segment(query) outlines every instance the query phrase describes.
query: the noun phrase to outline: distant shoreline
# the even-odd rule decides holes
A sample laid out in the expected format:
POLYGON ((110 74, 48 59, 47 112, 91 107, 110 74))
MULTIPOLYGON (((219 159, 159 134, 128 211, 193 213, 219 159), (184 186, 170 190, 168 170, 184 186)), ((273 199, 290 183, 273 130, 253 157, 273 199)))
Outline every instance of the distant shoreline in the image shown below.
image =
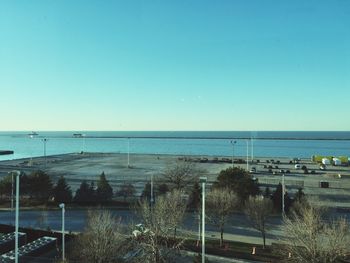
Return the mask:
MULTIPOLYGON (((261 138, 241 137, 237 138, 231 137, 198 137, 182 136, 184 137, 174 136, 163 137, 155 136, 131 136, 127 137, 123 136, 86 136, 82 138, 84 138, 105 139, 103 138, 110 139, 114 139, 112 138, 121 139, 174 139, 215 139, 220 140, 218 139, 229 140, 252 140, 250 139, 257 140, 309 140, 322 141, 326 140, 339 141, 350 141, 350 138, 292 138, 294 137, 288 138, 279 138, 281 137, 271 138, 265 137, 261 138)), ((70 136, 64 137, 66 136, 56 136, 58 137, 53 136, 53 138, 70 138, 70 136)), ((73 138, 77 138, 72 136, 71 136, 73 138)))
MULTIPOLYGON (((350 131, 36 131, 36 138, 70 138, 81 139, 85 138, 104 139, 125 139, 129 138, 142 139, 198 139, 203 140, 207 139, 226 140, 247 140, 251 139, 256 140, 299 140, 303 141, 307 140, 316 141, 350 141, 350 131)), ((0 131, 0 136, 23 137, 28 137, 28 131, 0 131)))
MULTIPOLYGON (((177 139, 192 140, 190 139, 197 140, 255 140, 253 141, 261 140, 267 140, 290 141, 350 141, 350 138, 306 138, 288 137, 284 138, 278 137, 261 137, 257 138, 247 137, 213 137, 199 136, 195 137, 189 136, 90 136, 87 135, 82 137, 70 136, 44 136, 38 135, 37 138, 61 138, 84 139, 177 139)), ((14 137, 27 137, 27 135, 11 135, 14 137)))
MULTIPOLYGON (((48 162, 59 158, 78 159, 87 157, 91 157, 112 156, 125 156, 129 153, 125 152, 84 152, 83 154, 76 152, 70 152, 72 153, 67 153, 48 155, 46 157, 48 162)), ((227 158, 231 159, 233 157, 229 155, 224 155, 192 154, 172 154, 162 153, 158 154, 154 153, 130 153, 130 156, 146 156, 163 157, 161 156, 168 157, 180 158, 184 157, 201 158, 209 157, 207 158, 227 158)), ((305 161, 306 160, 308 161, 312 158, 306 157, 297 157, 299 156, 291 157, 275 156, 271 157, 265 156, 254 156, 254 160, 260 159, 265 160, 277 159, 286 160, 291 160, 294 158, 298 158, 305 161)), ((28 161, 31 159, 34 161, 37 160, 44 160, 45 156, 37 156, 30 158, 31 157, 26 157, 22 158, 7 160, 0 160, 0 166, 4 163, 8 163, 22 161, 28 161)), ((245 161, 247 156, 235 155, 234 158, 236 160, 241 159, 245 161)), ((251 155, 249 155, 249 161, 251 161, 251 155)))

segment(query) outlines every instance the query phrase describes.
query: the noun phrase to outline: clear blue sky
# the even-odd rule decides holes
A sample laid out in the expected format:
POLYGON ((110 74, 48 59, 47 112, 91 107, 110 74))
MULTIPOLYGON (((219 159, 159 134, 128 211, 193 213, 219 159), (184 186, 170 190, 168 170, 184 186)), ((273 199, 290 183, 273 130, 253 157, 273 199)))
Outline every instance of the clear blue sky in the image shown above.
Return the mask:
POLYGON ((91 1, 1 0, 0 5, 0 130, 350 130, 349 114, 350 90, 350 0, 345 0, 274 0, 209 0, 149 0, 91 1))

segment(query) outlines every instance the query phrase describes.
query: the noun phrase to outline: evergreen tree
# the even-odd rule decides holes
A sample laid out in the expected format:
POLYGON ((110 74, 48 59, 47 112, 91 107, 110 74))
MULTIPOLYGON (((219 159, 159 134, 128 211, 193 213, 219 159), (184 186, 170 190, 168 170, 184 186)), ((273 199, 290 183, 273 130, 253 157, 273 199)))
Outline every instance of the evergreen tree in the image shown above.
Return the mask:
MULTIPOLYGON (((12 187, 14 187, 13 191, 15 191, 12 193, 16 194, 16 190, 15 186, 16 178, 10 173, 6 175, 0 180, 0 198, 3 198, 5 194, 7 198, 11 198, 12 191, 12 187)), ((20 172, 20 196, 27 195, 29 192, 28 176, 24 172, 20 172)))
POLYGON ((62 175, 58 180, 56 185, 53 190, 53 194, 55 202, 58 203, 70 203, 72 200, 72 192, 69 185, 66 182, 65 178, 62 175))
POLYGON ((299 188, 295 196, 294 200, 297 201, 301 202, 305 197, 305 193, 303 192, 302 188, 299 188))
POLYGON ((28 194, 33 198, 43 201, 47 201, 50 196, 52 193, 52 183, 50 177, 43 171, 39 170, 31 173, 28 177, 28 194))
POLYGON ((103 171, 97 183, 97 188, 96 193, 97 201, 100 203, 104 203, 110 201, 112 201, 111 200, 113 196, 113 190, 106 178, 106 177, 103 171))
POLYGON ((21 195, 25 195, 29 194, 29 190, 30 184, 29 186, 30 181, 29 177, 26 173, 22 173, 20 179, 20 193, 21 195))
POLYGON ((127 197, 131 197, 134 196, 135 192, 136 192, 135 188, 132 184, 128 183, 123 183, 125 184, 121 185, 119 191, 117 193, 118 196, 123 196, 124 198, 124 200, 125 202, 127 197))
POLYGON ((5 196, 9 196, 11 195, 12 185, 12 177, 9 173, 8 175, 4 176, 0 182, 0 195, 2 199, 5 196))
MULTIPOLYGON (((274 207, 276 211, 282 211, 282 185, 280 182, 276 188, 276 189, 272 195, 272 199, 274 207)), ((286 190, 284 197, 284 202, 285 212, 288 213, 291 205, 292 203, 292 201, 287 192, 286 190)))
POLYGON ((74 198, 74 202, 85 205, 87 204, 91 204, 95 202, 95 194, 94 185, 92 181, 90 185, 84 180, 83 180, 79 188, 79 189, 76 190, 76 193, 74 198))
POLYGON ((167 184, 163 183, 162 184, 158 184, 156 188, 157 188, 157 191, 158 195, 164 195, 170 191, 170 190, 167 184))
POLYGON ((274 209, 277 211, 282 211, 282 201, 281 197, 282 193, 282 185, 283 184, 279 183, 276 188, 272 195, 271 200, 272 198, 274 209))
POLYGON ((89 191, 89 197, 90 195, 89 201, 90 199, 92 203, 96 202, 97 193, 96 193, 97 191, 94 181, 92 181, 90 182, 89 191))
MULTIPOLYGON (((141 199, 144 200, 144 199, 149 200, 150 200, 151 196, 151 185, 148 181, 145 185, 141 195, 141 199)), ((154 197, 155 199, 155 196, 154 197)))
POLYGON ((198 181, 196 181, 193 186, 192 191, 190 195, 189 202, 189 207, 194 209, 197 210, 199 209, 201 200, 201 189, 200 185, 198 181))
POLYGON ((264 197, 269 198, 271 197, 271 192, 269 187, 267 187, 265 188, 264 197))
POLYGON ((218 176, 216 181, 213 185, 214 188, 228 188, 236 193, 241 202, 244 202, 250 196, 254 196, 259 194, 259 188, 257 180, 252 178, 252 176, 245 170, 241 168, 235 167, 233 168, 231 167, 221 171, 218 176))

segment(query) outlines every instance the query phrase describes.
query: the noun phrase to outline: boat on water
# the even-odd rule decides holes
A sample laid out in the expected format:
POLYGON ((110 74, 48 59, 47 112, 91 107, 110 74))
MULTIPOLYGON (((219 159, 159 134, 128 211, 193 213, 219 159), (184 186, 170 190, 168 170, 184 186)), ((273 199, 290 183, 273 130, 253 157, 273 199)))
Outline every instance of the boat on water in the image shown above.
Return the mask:
POLYGON ((83 137, 84 135, 80 133, 75 133, 74 132, 73 137, 83 137))
POLYGON ((37 136, 39 134, 36 132, 33 131, 27 135, 31 136, 37 136))

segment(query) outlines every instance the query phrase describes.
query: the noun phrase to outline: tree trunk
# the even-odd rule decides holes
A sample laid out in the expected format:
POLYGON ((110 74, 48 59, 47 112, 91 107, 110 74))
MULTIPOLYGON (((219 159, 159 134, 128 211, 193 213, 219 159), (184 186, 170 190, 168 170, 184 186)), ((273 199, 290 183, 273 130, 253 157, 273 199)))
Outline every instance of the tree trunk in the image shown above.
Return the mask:
POLYGON ((223 245, 223 236, 224 230, 221 226, 220 231, 221 236, 220 239, 220 247, 224 246, 223 245))
POLYGON ((263 249, 265 249, 266 243, 266 236, 265 231, 262 231, 263 243, 263 249))

